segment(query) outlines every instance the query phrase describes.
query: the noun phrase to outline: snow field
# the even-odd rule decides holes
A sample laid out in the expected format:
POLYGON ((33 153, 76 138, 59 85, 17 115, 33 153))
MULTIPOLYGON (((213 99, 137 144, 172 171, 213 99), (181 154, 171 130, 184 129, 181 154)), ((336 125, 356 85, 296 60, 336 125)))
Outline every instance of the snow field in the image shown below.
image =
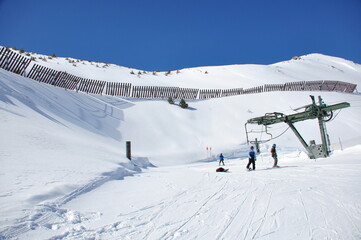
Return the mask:
POLYGON ((304 154, 295 158, 281 158, 281 168, 271 169, 270 156, 257 160, 257 171, 249 172, 245 170, 246 161, 240 159, 226 160, 226 166, 231 171, 227 173, 215 173, 217 163, 197 163, 180 166, 171 166, 159 168, 150 168, 123 181, 111 181, 85 195, 80 196, 63 206, 68 211, 59 217, 47 222, 49 227, 39 226, 36 231, 27 232, 21 239, 31 239, 40 235, 47 239, 53 235, 53 239, 357 239, 360 235, 360 217, 361 205, 358 200, 361 195, 360 189, 351 184, 360 180, 361 165, 356 155, 361 154, 361 146, 343 151, 339 151, 328 160, 309 161, 304 154), (347 160, 341 160, 345 154, 355 155, 347 160))

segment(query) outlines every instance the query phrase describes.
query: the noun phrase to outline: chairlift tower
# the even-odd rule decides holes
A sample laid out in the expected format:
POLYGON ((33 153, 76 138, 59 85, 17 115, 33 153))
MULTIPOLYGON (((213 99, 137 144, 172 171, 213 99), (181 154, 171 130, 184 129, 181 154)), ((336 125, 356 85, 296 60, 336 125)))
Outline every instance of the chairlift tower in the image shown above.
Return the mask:
POLYGON ((330 142, 326 130, 325 122, 330 121, 333 117, 333 111, 336 110, 349 107, 350 103, 344 102, 332 105, 326 105, 322 99, 320 95, 318 98, 318 104, 316 104, 314 96, 310 96, 313 103, 296 109, 297 110, 304 109, 303 112, 287 115, 277 112, 267 113, 263 116, 249 119, 245 125, 246 130, 247 142, 250 142, 248 138, 247 124, 255 124, 267 126, 283 122, 287 124, 292 130, 306 150, 307 150, 308 156, 312 159, 323 157, 328 157, 330 154, 330 142), (322 144, 316 144, 315 140, 311 140, 309 146, 305 141, 294 125, 294 123, 307 120, 316 119, 317 117, 318 121, 321 137, 322 144))

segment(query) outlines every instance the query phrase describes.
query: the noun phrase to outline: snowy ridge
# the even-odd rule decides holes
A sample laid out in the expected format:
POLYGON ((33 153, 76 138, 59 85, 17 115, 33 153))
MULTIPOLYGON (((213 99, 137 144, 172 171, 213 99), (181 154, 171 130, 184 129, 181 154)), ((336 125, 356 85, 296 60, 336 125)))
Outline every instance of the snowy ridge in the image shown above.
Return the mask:
POLYGON ((38 64, 59 71, 63 71, 73 75, 88 79, 100 80, 108 82, 131 83, 136 86, 163 86, 187 88, 210 89, 215 89, 250 88, 266 84, 277 83, 281 84, 291 82, 307 81, 332 80, 359 84, 359 78, 361 71, 361 65, 357 63, 344 59, 320 54, 312 54, 301 56, 296 60, 290 60, 269 65, 259 65, 251 64, 220 66, 188 68, 165 72, 152 71, 154 72, 124 67, 108 63, 103 63, 83 60, 66 57, 54 57, 33 53, 25 52, 20 54, 33 60, 27 69, 31 69, 34 64, 38 64))
MULTIPOLYGON (((125 99, 117 97, 78 93, 40 83, 0 69, 0 163, 2 167, 0 172, 1 196, 0 238, 7 239, 224 239, 359 239, 361 235, 360 177, 361 165, 359 160, 361 139, 361 95, 330 92, 271 92, 200 101, 189 101, 190 109, 184 110, 163 100, 125 99), (258 157, 256 172, 246 172, 247 148, 244 125, 249 118, 261 116, 268 112, 293 113, 296 108, 310 103, 309 94, 321 95, 327 105, 347 101, 352 106, 334 114, 335 118, 326 125, 334 152, 330 158, 315 161, 308 159, 296 137, 288 130, 278 138, 261 145, 261 153, 258 157), (269 149, 272 143, 277 143, 281 168, 273 169, 269 149), (216 173, 217 155, 224 152, 228 173, 216 173), (125 158, 125 141, 132 141, 132 163, 125 158)), ((164 80, 171 85, 207 88, 211 87, 250 86, 320 79, 336 79, 358 84, 361 78, 359 65, 342 59, 312 54, 294 60, 267 66, 241 65, 185 69, 167 76, 146 74, 139 77, 128 73, 129 69, 118 67, 120 81, 154 85, 164 80)), ((105 79, 116 72, 81 63, 77 67, 70 65, 79 74, 98 74, 105 79)), ((317 122, 307 121, 297 125, 306 140, 314 139, 320 143, 317 122)), ((285 131, 287 126, 280 124, 268 130, 276 137, 285 131)), ((46 60, 62 69, 60 58, 46 60)), ((267 135, 255 132, 253 136, 265 141, 267 135)))
MULTIPOLYGON (((31 68, 28 69, 30 59, 25 58, 19 54, 7 48, 0 48, 0 67, 12 72, 25 76, 34 80, 70 90, 103 95, 102 94, 115 96, 154 99, 166 99, 170 98, 177 99, 204 99, 217 98, 237 95, 257 93, 273 91, 331 91, 353 93, 357 85, 340 81, 331 81, 327 80, 317 81, 309 81, 287 82, 283 84, 267 84, 260 86, 244 89, 241 87, 229 89, 205 89, 183 88, 175 86, 171 87, 157 86, 134 86, 130 83, 109 82, 102 80, 87 79, 79 76, 70 74, 64 71, 58 71, 48 67, 33 63, 31 68)), ((164 74, 167 76, 171 74, 170 71, 164 74)), ((143 73, 138 71, 138 77, 143 73)), ((46 58, 40 57, 39 59, 47 60, 46 58)), ((37 60, 33 56, 31 60, 37 60)), ((73 59, 68 62, 75 62, 73 59)), ((343 71, 333 66, 333 68, 343 71)), ((156 76, 156 71, 152 73, 156 76)), ((180 74, 179 70, 175 73, 180 74)), ((132 70, 131 74, 135 75, 132 70)), ((143 74, 147 74, 144 70, 143 74)), ((208 74, 208 70, 204 73, 208 74)), ((299 61, 301 58, 297 58, 299 61)), ((52 57, 47 58, 52 59, 52 57)))

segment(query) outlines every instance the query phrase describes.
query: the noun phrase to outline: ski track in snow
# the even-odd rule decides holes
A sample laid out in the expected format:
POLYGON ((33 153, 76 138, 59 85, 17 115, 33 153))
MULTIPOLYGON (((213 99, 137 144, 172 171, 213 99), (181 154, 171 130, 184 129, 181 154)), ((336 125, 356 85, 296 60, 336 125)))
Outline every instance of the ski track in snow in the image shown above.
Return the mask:
POLYGON ((221 188, 218 192, 216 192, 204 201, 204 202, 196 212, 193 212, 195 213, 183 222, 185 223, 183 223, 175 229, 173 230, 169 233, 169 232, 161 237, 162 239, 166 239, 170 237, 171 236, 175 236, 180 230, 182 228, 188 223, 192 220, 198 215, 199 215, 202 210, 205 209, 205 208, 209 202, 221 193, 225 187, 227 183, 227 181, 221 188))
MULTIPOLYGON (((335 196, 329 201, 336 202, 340 208, 336 210, 337 216, 344 219, 353 228, 345 236, 341 227, 335 227, 335 223, 328 220, 327 207, 327 201, 330 195, 313 187, 308 187, 300 181, 301 177, 315 178, 314 174, 323 170, 310 167, 294 168, 284 168, 266 171, 259 169, 254 172, 234 172, 220 174, 205 172, 197 172, 202 175, 200 181, 176 192, 170 197, 133 211, 123 214, 118 214, 116 222, 94 228, 86 225, 102 217, 102 213, 82 213, 75 210, 66 208, 66 204, 112 180, 116 180, 118 175, 126 176, 127 173, 121 173, 117 170, 91 182, 52 203, 41 205, 16 225, 1 232, 2 239, 26 239, 27 233, 33 231, 58 232, 48 240, 87 239, 229 239, 273 239, 282 236, 283 226, 288 221, 293 222, 293 226, 298 232, 293 233, 294 239, 323 239, 357 239, 355 234, 360 234, 359 223, 359 216, 353 216, 350 212, 360 212, 360 206, 356 205, 351 211, 342 198, 335 196), (274 198, 284 189, 275 189, 274 181, 284 182, 287 191, 294 196, 295 206, 277 205, 279 200, 274 198), (309 212, 307 201, 318 205, 320 214, 309 212), (287 210, 294 214, 279 222, 287 215, 283 213, 287 210), (319 231, 318 236, 314 231, 319 231), (181 213, 176 209, 182 209, 181 213)), ((168 189, 174 188, 174 183, 168 181, 164 183, 168 189)), ((321 186, 329 180, 320 178, 321 186)), ((204 163, 207 167, 213 163, 204 163)), ((338 187, 333 192, 339 191, 338 187)), ((129 171, 128 175, 134 174, 129 171)))
MULTIPOLYGON (((305 175, 311 177, 321 170, 312 173, 313 168, 304 167, 300 169, 294 168, 286 168, 267 171, 244 172, 225 173, 221 174, 198 172, 203 175, 199 182, 178 191, 168 197, 152 204, 130 212, 118 215, 117 220, 110 224, 93 228, 86 225, 103 217, 99 213, 81 213, 75 210, 63 208, 66 203, 71 201, 95 188, 100 188, 105 182, 109 181, 111 177, 93 182, 62 198, 52 205, 43 206, 41 210, 31 216, 27 223, 23 223, 6 232, 2 232, 3 236, 21 237, 27 231, 41 229, 45 231, 62 230, 61 234, 54 235, 47 239, 54 240, 79 239, 219 239, 278 239, 282 234, 283 225, 292 224, 293 238, 298 239, 324 239, 355 239, 360 232, 358 225, 360 221, 358 217, 351 215, 342 198, 333 195, 332 202, 336 202, 341 207, 337 211, 337 216, 345 219, 352 227, 351 231, 342 232, 342 228, 335 228, 335 223, 329 222, 327 214, 327 200, 329 194, 303 184, 300 178, 305 175), (293 196, 295 206, 278 205, 280 200, 277 196, 280 192, 286 190, 293 196), (319 204, 320 214, 309 211, 305 198, 314 204, 319 204), (297 219, 289 219, 284 211, 295 211, 297 219), (274 181, 284 182, 282 188, 276 190, 274 181), (321 231, 316 236, 315 231, 321 231)), ((164 182, 168 189, 173 188, 175 183, 164 182)), ((320 179, 321 184, 328 179, 320 179)), ((358 204, 355 211, 360 212, 358 204)))
POLYGON ((299 194, 299 199, 301 200, 299 200, 302 206, 303 212, 307 223, 308 229, 308 239, 312 239, 313 233, 312 235, 312 230, 310 224, 309 214, 308 214, 302 197, 302 193, 301 189, 298 190, 299 194))

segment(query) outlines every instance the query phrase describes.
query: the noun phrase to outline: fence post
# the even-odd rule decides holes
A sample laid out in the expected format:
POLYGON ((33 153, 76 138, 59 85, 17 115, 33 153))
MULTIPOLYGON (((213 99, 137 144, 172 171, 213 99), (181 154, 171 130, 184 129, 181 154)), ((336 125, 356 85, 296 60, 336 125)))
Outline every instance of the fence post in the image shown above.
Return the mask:
POLYGON ((126 156, 130 161, 131 159, 131 141, 126 141, 126 156))
POLYGON ((7 54, 5 58, 6 60, 6 66, 5 70, 7 70, 8 72, 9 64, 9 58, 7 54))

